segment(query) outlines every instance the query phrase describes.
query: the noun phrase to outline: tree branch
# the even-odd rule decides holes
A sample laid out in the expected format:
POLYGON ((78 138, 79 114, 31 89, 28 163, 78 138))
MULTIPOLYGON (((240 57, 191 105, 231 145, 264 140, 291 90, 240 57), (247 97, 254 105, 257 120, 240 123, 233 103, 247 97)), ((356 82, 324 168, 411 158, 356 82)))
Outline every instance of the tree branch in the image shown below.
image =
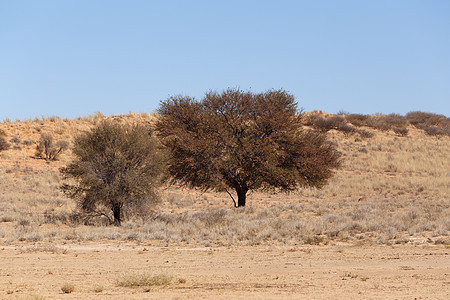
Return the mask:
POLYGON ((234 206, 236 209, 237 205, 237 204, 235 200, 231 194, 230 191, 229 193, 227 189, 225 189, 225 190, 231 198, 232 199, 234 203, 234 206))

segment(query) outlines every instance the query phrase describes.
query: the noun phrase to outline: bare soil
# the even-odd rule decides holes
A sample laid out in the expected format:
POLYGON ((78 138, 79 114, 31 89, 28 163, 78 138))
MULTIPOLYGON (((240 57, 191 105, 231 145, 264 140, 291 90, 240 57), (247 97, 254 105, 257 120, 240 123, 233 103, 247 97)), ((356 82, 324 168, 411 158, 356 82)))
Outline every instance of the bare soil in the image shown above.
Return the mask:
POLYGON ((0 299, 300 299, 448 299, 450 288, 450 264, 448 247, 441 245, 431 245, 425 242, 421 245, 376 246, 339 244, 323 246, 251 246, 205 248, 160 247, 140 244, 110 243, 105 244, 95 243, 55 245, 5 246, 0 248, 0 299), (162 287, 119 287, 116 282, 125 274, 167 274, 172 277, 172 283, 162 287), (74 292, 65 295, 60 288, 65 284, 73 284, 74 292))

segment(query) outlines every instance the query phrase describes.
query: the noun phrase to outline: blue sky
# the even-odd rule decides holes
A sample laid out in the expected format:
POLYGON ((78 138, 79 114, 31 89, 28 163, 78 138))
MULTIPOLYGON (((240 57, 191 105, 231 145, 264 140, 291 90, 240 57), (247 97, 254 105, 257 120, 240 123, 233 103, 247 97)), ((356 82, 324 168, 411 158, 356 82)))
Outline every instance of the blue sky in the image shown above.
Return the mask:
POLYGON ((318 109, 334 113, 340 110, 359 113, 406 113, 415 109, 450 116, 450 1, 379 0, 375 1, 244 1, 166 1, 60 0, 50 1, 0 0, 0 119, 23 119, 44 116, 75 117, 88 115, 100 111, 107 115, 133 112, 153 112, 167 96, 181 94, 201 98, 206 91, 237 87, 255 92, 283 88, 295 95, 300 107, 308 111, 318 109))

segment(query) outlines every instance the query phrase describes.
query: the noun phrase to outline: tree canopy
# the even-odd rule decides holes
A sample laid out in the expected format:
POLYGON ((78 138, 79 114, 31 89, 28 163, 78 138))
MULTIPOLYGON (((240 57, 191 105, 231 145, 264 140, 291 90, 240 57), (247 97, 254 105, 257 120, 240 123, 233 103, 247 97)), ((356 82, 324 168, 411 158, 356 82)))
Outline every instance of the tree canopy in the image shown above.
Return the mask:
POLYGON ((226 191, 234 201, 235 206, 245 206, 247 191, 262 189, 275 189, 283 191, 291 191, 304 186, 322 187, 333 174, 333 169, 339 167, 339 154, 331 143, 327 142, 324 134, 315 131, 303 130, 294 96, 283 90, 273 90, 256 94, 235 89, 228 89, 221 93, 208 92, 200 102, 190 97, 179 96, 171 97, 162 102, 158 112, 160 117, 156 123, 156 131, 162 142, 170 151, 168 170, 174 181, 205 190, 226 191), (235 190, 238 199, 237 204, 230 190, 235 190))

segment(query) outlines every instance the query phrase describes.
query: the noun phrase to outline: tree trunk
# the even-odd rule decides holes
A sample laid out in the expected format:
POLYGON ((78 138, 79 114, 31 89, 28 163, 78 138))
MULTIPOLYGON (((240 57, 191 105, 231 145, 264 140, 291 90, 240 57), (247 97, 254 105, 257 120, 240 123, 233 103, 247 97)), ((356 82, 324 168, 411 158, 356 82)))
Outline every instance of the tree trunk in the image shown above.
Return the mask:
POLYGON ((121 206, 119 205, 114 205, 113 208, 113 213, 114 219, 113 221, 115 226, 120 226, 121 224, 121 206))
POLYGON ((246 201, 246 194, 248 190, 248 189, 240 187, 237 187, 236 190, 238 197, 238 203, 237 207, 245 207, 246 201))

